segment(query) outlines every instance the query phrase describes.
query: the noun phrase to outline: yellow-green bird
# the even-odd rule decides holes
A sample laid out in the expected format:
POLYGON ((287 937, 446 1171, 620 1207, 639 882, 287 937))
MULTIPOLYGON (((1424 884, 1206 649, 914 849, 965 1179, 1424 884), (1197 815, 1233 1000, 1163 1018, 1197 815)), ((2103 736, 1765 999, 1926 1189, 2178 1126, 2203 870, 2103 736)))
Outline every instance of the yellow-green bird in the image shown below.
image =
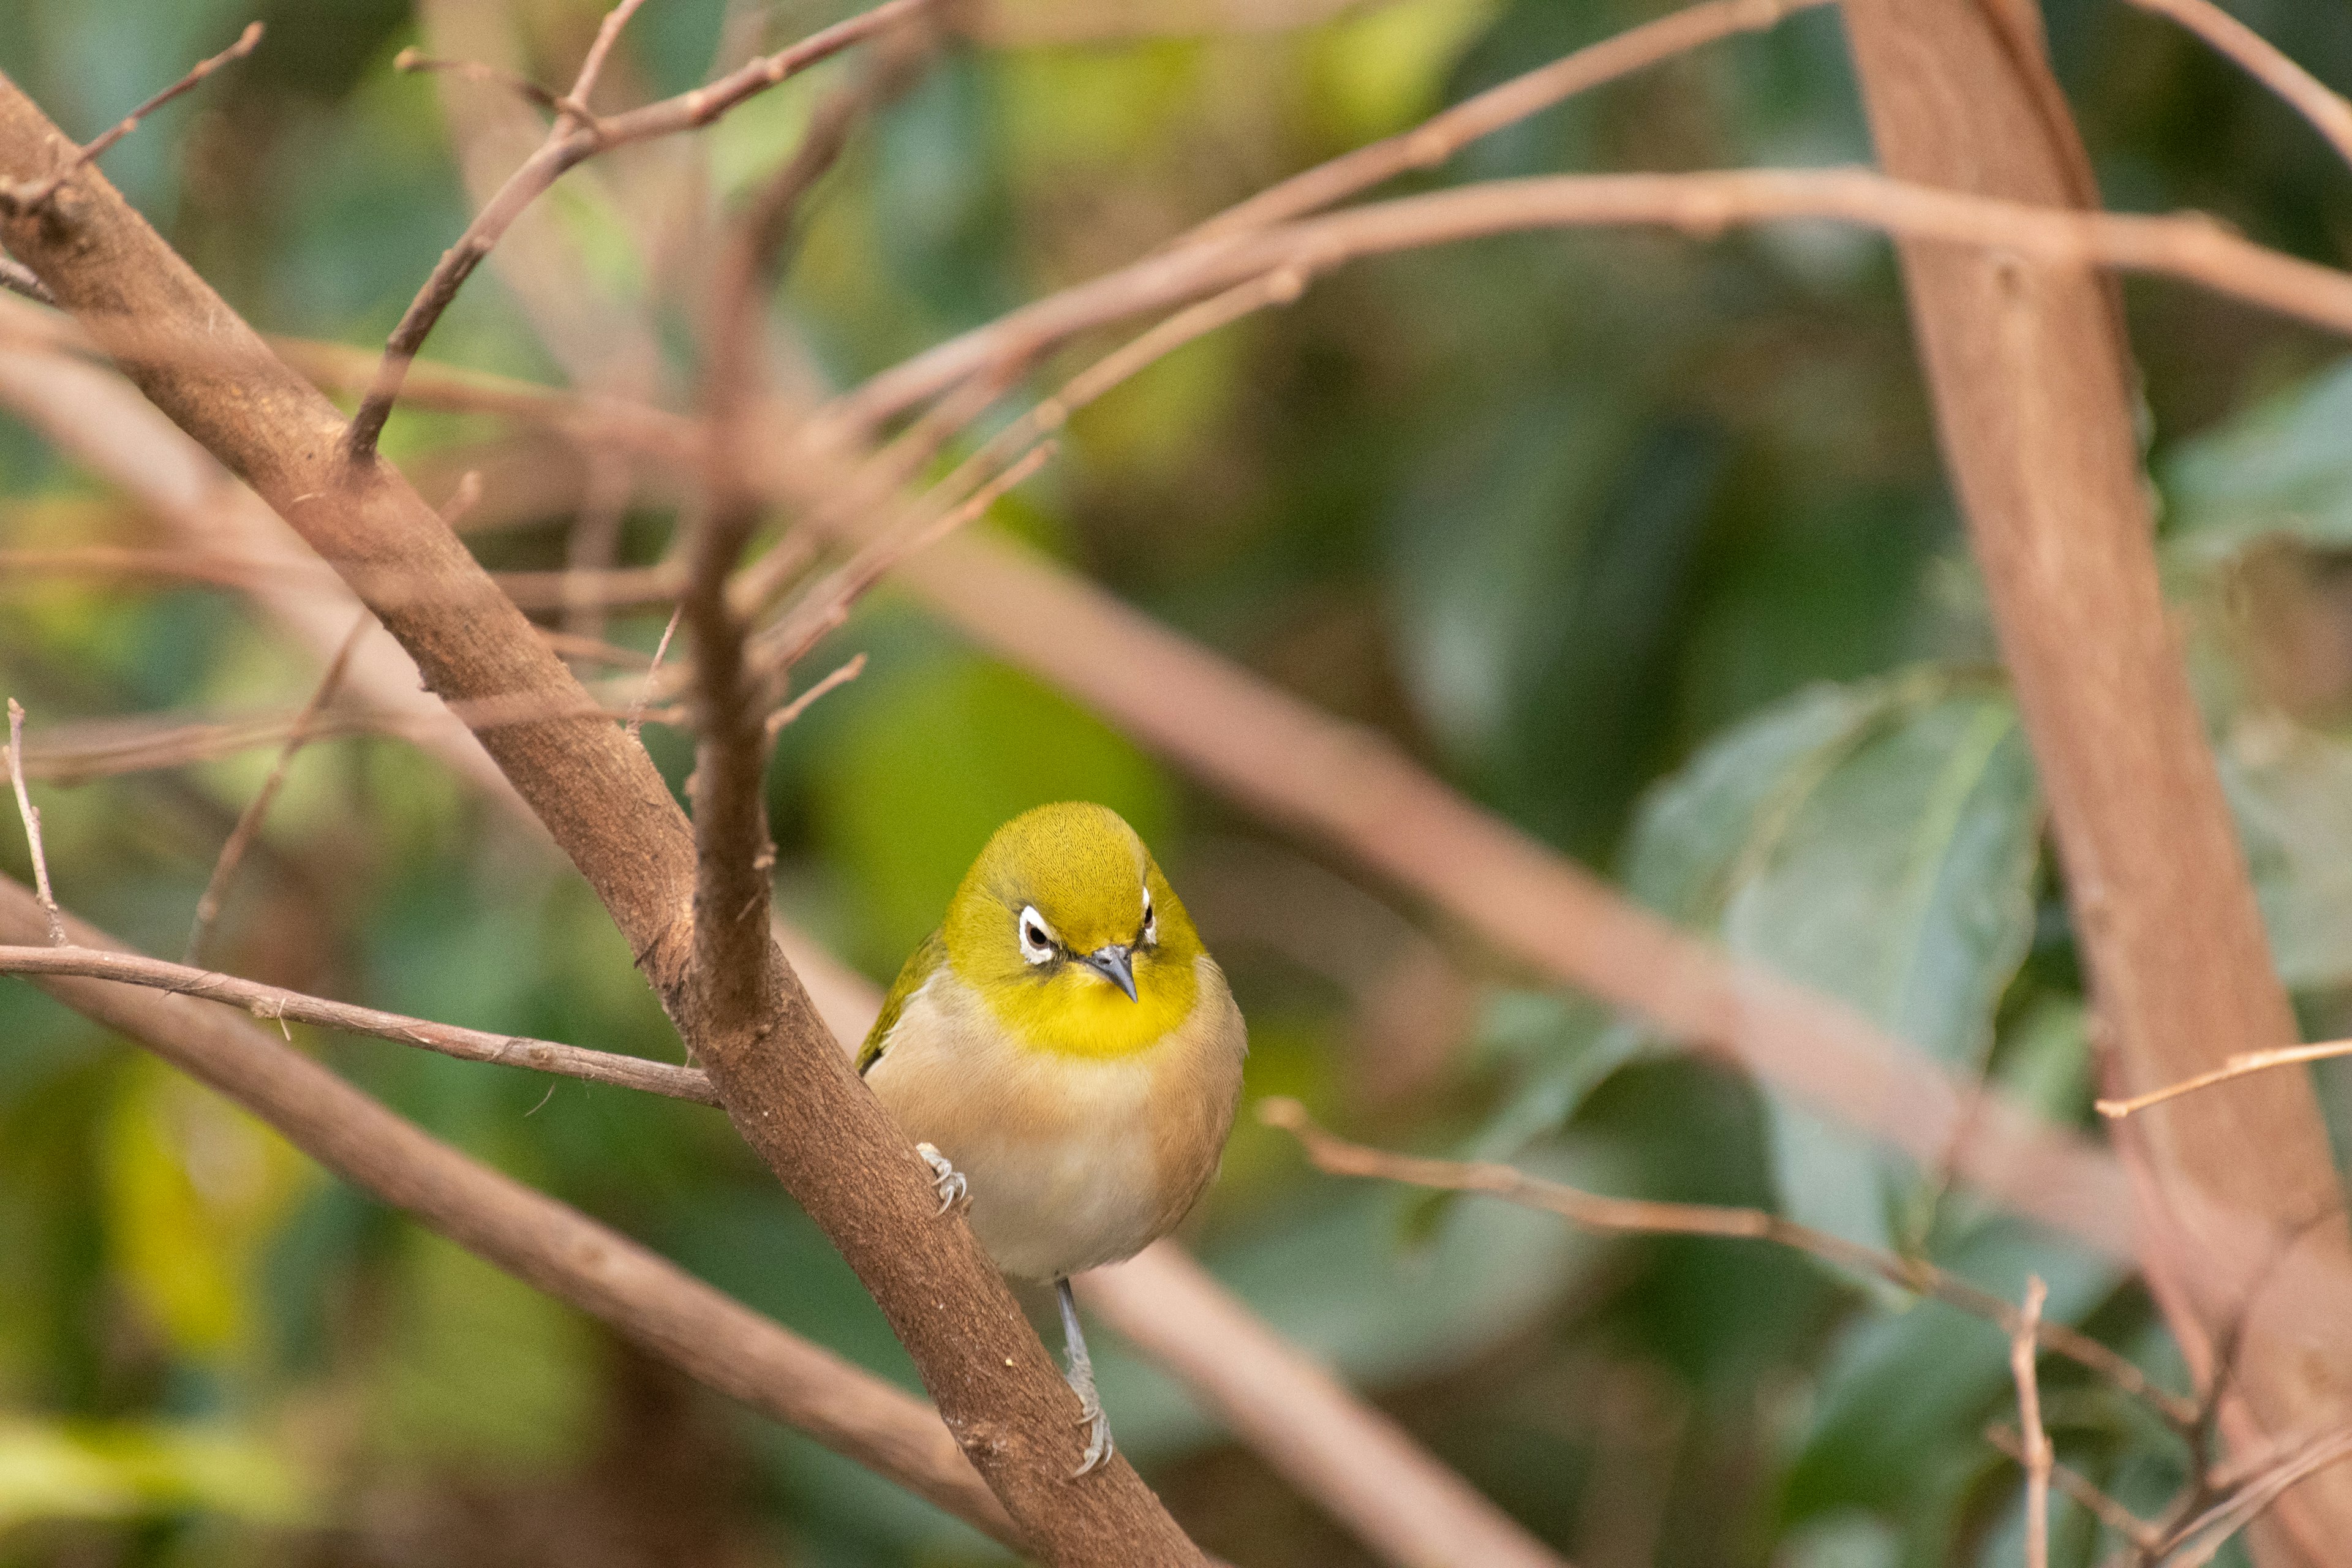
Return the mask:
POLYGON ((857 1068, 933 1168, 945 1208, 965 1200, 975 1236, 1005 1273, 1055 1286, 1073 1386, 1090 1433, 1079 1476, 1107 1460, 1112 1447, 1068 1284, 1070 1275, 1130 1257, 1175 1226, 1212 1180, 1236 1108, 1245 1030, 1223 973, 1141 839, 1117 813, 1096 804, 1042 805, 1000 826, 964 877, 940 926, 906 962, 858 1057, 857 1068))

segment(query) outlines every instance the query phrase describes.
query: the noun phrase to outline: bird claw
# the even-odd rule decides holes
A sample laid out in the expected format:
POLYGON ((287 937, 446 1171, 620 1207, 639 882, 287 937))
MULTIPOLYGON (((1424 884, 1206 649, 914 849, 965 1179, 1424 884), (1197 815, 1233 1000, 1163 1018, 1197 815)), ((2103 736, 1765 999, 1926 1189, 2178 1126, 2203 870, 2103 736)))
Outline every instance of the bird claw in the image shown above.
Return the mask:
POLYGON ((917 1144, 917 1151, 933 1172, 935 1188, 942 1201, 938 1214, 942 1216, 960 1205, 970 1203, 969 1181, 934 1145, 925 1142, 917 1144))
POLYGON ((1076 1479, 1105 1465, 1116 1451, 1107 1417, 1098 1397, 1091 1386, 1074 1389, 1080 1396, 1081 1410, 1074 1424, 1089 1426, 1088 1441, 1080 1464, 1071 1474, 1070 1479, 1076 1479))

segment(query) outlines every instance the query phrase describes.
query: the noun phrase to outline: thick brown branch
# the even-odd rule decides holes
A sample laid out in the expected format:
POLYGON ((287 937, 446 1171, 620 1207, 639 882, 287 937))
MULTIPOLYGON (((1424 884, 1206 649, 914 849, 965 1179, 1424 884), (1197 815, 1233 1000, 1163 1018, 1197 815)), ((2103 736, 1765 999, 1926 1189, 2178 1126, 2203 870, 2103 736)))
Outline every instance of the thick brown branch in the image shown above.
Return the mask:
MULTIPOLYGON (((478 731, 502 769, 602 897, 740 1130, 859 1273, 908 1348, 951 1429, 1045 1561, 1195 1564, 1200 1556, 1129 1468, 1118 1465, 1074 1487, 1068 1389, 1006 1288, 958 1218, 939 1219, 926 1168, 849 1068, 787 965, 774 960, 760 1049, 738 1051, 709 1034, 686 981, 693 885, 693 842, 657 772, 612 720, 587 714, 499 725, 478 731)), ((586 708, 587 696, 436 515, 396 475, 378 466, 355 476, 343 460, 343 420, 287 367, 152 233, 95 170, 81 171, 51 209, 58 222, 0 221, 0 242, 35 268, 152 401, 246 479, 365 595, 371 571, 394 565, 433 588, 412 602, 372 605, 444 697, 586 708)), ((0 168, 39 166, 57 156, 62 138, 15 86, 0 78, 0 168)))
MULTIPOLYGON (((1958 234, 1901 232, 1897 248, 1941 442, 2045 794, 2097 1017, 2103 1074, 2111 1095, 2144 1090, 2206 1070, 2229 1053, 2293 1044, 2295 1022, 2273 969, 2247 868, 2161 589, 2136 422, 2137 378, 2099 247, 1952 245, 1958 234)), ((2338 1419, 2352 1391, 2352 1318, 2313 1310, 2298 1290, 2257 1291, 2282 1258, 2341 1277, 2352 1258, 2328 1136, 2308 1082, 2273 1073, 2236 1082, 2134 1122, 2121 1146, 2141 1172, 2143 1268, 2191 1366, 2207 1374, 2217 1324, 2245 1319, 2238 1377, 2222 1412, 2235 1443, 2338 1419)), ((1881 164, 1890 174, 1970 200, 2089 208, 2098 202, 2088 158, 2042 48, 2036 7, 1957 0, 1847 0, 1843 10, 1881 164)), ((2352 1538, 2352 1479, 2333 1477, 2293 1496, 2281 1516, 2316 1562, 2352 1538)), ((2096 219, 2148 235, 2154 220, 2096 219)), ((2351 297, 2352 279, 2330 273, 2326 289, 2351 297)), ((2254 266, 2242 257, 2225 265, 2244 282, 2254 266)))
MULTIPOLYGON (((516 1276, 592 1315, 688 1374, 865 1464, 1018 1550, 1023 1539, 927 1407, 900 1391, 780 1328, 631 1240, 441 1143, 251 1021, 163 991, 55 973, 40 984, 61 1003, 136 1039, 261 1119, 327 1168, 516 1276)), ((23 942, 39 931, 43 916, 22 886, 0 878, 0 941, 23 942)), ((77 948, 132 965, 161 962, 116 952, 106 934, 76 921, 68 928, 77 948)))

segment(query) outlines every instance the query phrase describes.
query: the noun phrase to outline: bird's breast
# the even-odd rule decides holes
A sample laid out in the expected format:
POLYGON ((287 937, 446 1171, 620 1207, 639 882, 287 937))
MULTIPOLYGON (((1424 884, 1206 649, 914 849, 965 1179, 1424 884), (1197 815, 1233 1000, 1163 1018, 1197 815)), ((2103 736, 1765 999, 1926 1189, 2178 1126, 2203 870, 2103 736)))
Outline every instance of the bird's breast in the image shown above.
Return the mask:
POLYGON ((1019 1277, 1048 1279, 1129 1257, 1175 1226, 1213 1176, 1238 1095, 1244 1043, 1242 1020, 1213 961, 1202 960, 1200 1001, 1188 1017, 1149 1047, 1116 1057, 1095 1058, 1027 1049, 1013 1041, 976 995, 944 967, 911 998, 866 1079, 912 1141, 932 1143, 968 1178, 971 1198, 969 1216, 978 1237, 1002 1268, 1019 1277))

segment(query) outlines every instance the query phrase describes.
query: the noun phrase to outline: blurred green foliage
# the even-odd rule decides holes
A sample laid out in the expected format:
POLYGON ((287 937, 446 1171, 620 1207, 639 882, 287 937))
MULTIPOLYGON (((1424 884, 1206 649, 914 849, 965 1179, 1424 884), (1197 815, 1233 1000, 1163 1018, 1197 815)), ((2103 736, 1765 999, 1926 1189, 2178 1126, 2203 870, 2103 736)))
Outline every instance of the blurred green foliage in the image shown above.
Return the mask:
MULTIPOLYGON (((1727 945, 1843 995, 1963 1071, 1990 1073, 2058 1119, 2089 1119, 2081 981, 2032 771, 1944 485, 1892 263, 1875 237, 1798 225, 1704 243, 1632 233, 1524 236, 1361 265, 1163 362, 1073 421, 1061 459, 992 517, 1150 612, 1328 710, 1387 731, 1466 794, 1727 945)), ((988 1563, 984 1542, 863 1473, 652 1368, 565 1311, 346 1192, 208 1095, 15 984, 0 985, 0 1563, 988 1563)), ((1937 1260, 2005 1295, 2042 1276, 2052 1307, 2177 1382, 2177 1358, 2137 1284, 1772 1095, 1511 972, 1377 885, 1459 1005, 1390 1073, 1367 1026, 1413 1013, 1337 894, 1265 901, 1243 868, 1338 871, 1026 675, 986 659, 885 592, 809 664, 872 660, 785 735, 772 781, 784 905, 876 980, 887 980, 997 820, 1047 798, 1102 798, 1142 827, 1196 909, 1253 1021, 1252 1093, 1295 1093, 1368 1138, 1497 1157, 1612 1192, 1761 1205, 1937 1260)), ((1482 1200, 1439 1204, 1306 1176, 1289 1143, 1246 1120, 1190 1239, 1273 1322, 1360 1380, 1421 1439, 1580 1564, 1913 1565, 2016 1561, 2017 1477, 1980 1435, 2011 1409, 2002 1340, 1988 1326, 1747 1243, 1597 1240, 1482 1200)), ((1037 294, 1133 258, 1258 186, 1658 11, 1633 0, 1369 0, 1286 28, 1041 36, 1057 9, 1004 0, 1006 42, 956 50, 859 134, 813 214, 774 314, 776 357, 815 387, 841 386, 1037 294)), ((2283 972, 2315 1030, 2352 1016, 2351 373, 2315 334, 2168 283, 2127 285, 2172 585, 2283 972)), ((677 1045, 601 910, 542 847, 399 741, 363 738, 305 752, 225 918, 214 962, 256 977, 461 1022, 667 1058, 677 1045)), ((375 342, 470 210, 436 83, 390 68, 468 8, 388 0, 263 0, 267 43, 109 153, 107 171, 236 306, 266 330, 375 342)), ((708 1111, 296 1031, 298 1040, 434 1131, 635 1235, 821 1342, 910 1384, 912 1372, 854 1279, 708 1111)), ((2352 182, 2294 117, 2165 24, 2101 0, 2050 0, 2050 42, 2113 205, 2204 208, 2262 242, 2339 263, 2352 182)), ((1513 127, 1405 188, 1545 171, 1863 161, 1869 153, 1834 13, 1813 12, 1513 127)), ((293 707, 318 663, 230 595, 194 587, 29 576, 0 584, 0 671, 42 731, 112 716, 293 707)), ((645 394, 689 397, 709 217, 785 155, 824 81, 793 83, 690 141, 625 151, 550 196, 593 303, 635 315, 662 353, 645 394)), ((40 791, 64 900, 126 938, 173 953, 215 851, 268 763, 253 753, 40 791)), ((1149 1369, 1107 1346, 1105 1384, 1121 1437, 1207 1547, 1248 1568, 1370 1561, 1149 1369)), ((0 68, 86 135, 230 37, 249 11, 221 0, 0 0, 0 68)), ((613 101, 673 90, 837 10, 650 0, 606 83, 613 101)), ((100 480, 0 416, 0 541, 43 545, 154 537, 100 480)), ((2147 1511, 2181 1479, 2181 1458, 2126 1400, 2052 1363, 2048 1409, 2063 1458, 2147 1511)), ((447 360, 551 381, 603 346, 562 340, 488 268, 433 336, 447 360)), ((600 9, 592 0, 520 0, 486 11, 528 74, 566 80, 600 9)), ((2352 34, 2336 7, 2248 0, 2239 13, 2331 83, 2352 85, 2352 34)), ((387 449, 455 472, 495 421, 404 414, 387 449)), ((472 538, 495 566, 561 565, 569 502, 472 538)), ((628 561, 655 559, 672 519, 648 501, 625 530, 628 561)), ((2059 1562, 2095 1561, 2097 1533, 2062 1505, 2059 1562)), ((647 739, 675 784, 688 751, 658 731, 647 739)), ((2352 1126, 2352 1085, 2323 1074, 2332 1118, 2352 1126)), ((648 649, 659 615, 609 628, 648 649)))

